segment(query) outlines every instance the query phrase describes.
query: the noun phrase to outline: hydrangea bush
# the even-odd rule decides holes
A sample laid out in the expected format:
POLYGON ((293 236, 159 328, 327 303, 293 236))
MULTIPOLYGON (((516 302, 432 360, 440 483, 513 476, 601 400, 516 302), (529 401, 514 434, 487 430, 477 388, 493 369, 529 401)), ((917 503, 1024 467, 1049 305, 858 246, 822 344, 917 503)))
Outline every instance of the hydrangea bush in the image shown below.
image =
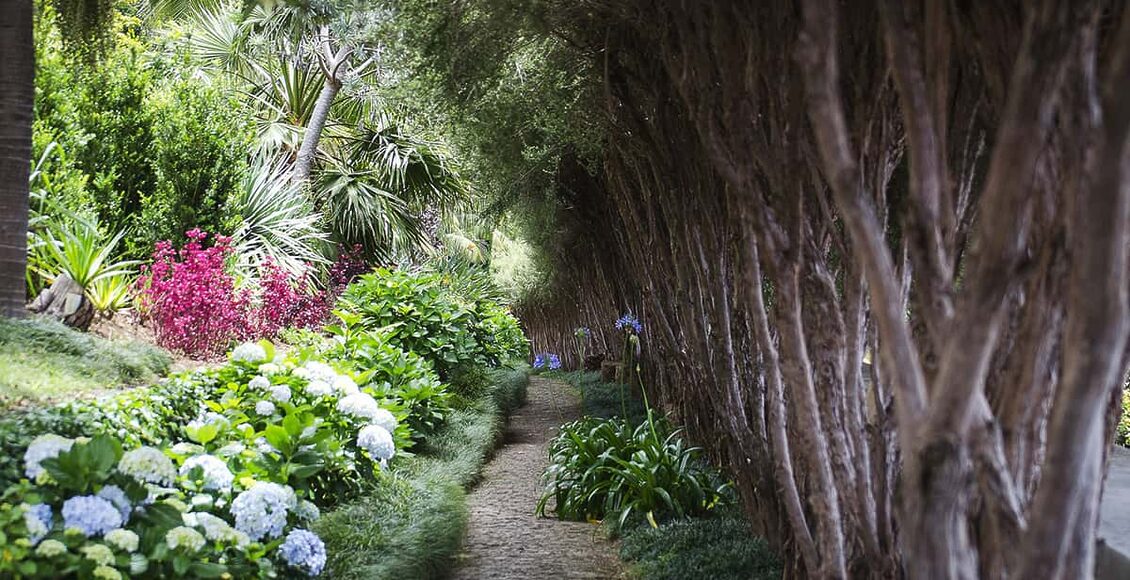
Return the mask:
MULTIPOLYGON (((234 577, 312 576, 321 573, 326 557, 324 544, 307 527, 319 517, 320 509, 355 493, 414 442, 405 410, 393 393, 400 382, 395 369, 356 371, 357 363, 308 352, 281 357, 269 343, 250 343, 234 348, 226 365, 182 378, 183 383, 206 383, 207 396, 196 400, 196 415, 178 427, 173 435, 153 446, 125 441, 105 431, 90 437, 71 437, 50 433, 33 438, 21 454, 21 480, 9 486, 0 502, 0 533, 9 543, 5 559, 0 559, 0 576, 53 577, 70 573, 93 578, 163 577, 216 577, 227 573, 234 577)), ((439 381, 420 361, 424 374, 411 380, 439 381)), ((337 341, 324 352, 345 354, 337 341)), ((375 341, 361 334, 355 340, 367 344, 375 341)))

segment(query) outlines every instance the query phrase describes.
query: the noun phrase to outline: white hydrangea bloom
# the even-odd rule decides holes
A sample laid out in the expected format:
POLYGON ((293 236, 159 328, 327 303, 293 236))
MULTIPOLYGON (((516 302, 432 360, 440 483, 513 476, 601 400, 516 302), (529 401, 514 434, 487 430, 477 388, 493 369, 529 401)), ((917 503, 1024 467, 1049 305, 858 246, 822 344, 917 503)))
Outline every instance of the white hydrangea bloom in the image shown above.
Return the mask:
POLYGON ((390 432, 379 425, 368 425, 359 431, 357 440, 358 446, 367 451, 374 459, 386 461, 392 458, 395 454, 395 445, 390 432))
POLYGON ((276 410, 275 406, 272 402, 268 401, 259 401, 255 406, 255 411, 258 415, 263 416, 270 416, 274 414, 276 410))
POLYGON ((271 397, 277 401, 285 403, 290 401, 292 394, 290 388, 285 385, 278 385, 270 387, 271 397))
POLYGON ((61 453, 70 449, 75 444, 73 440, 53 434, 45 434, 37 437, 30 443, 24 455, 25 473, 29 479, 34 480, 45 471, 40 464, 43 460, 56 457, 61 453))
POLYGON ((259 368, 259 372, 266 376, 271 376, 275 375, 280 374, 285 371, 285 367, 273 362, 271 362, 262 364, 259 368))
POLYGON ((110 545, 122 551, 129 553, 133 553, 138 549, 139 543, 139 537, 135 532, 128 530, 119 528, 107 532, 104 537, 105 541, 110 545))
POLYGON ((182 477, 188 476, 197 466, 202 469, 203 488, 207 490, 224 490, 230 488, 234 480, 234 476, 224 461, 212 455, 203 454, 188 458, 181 467, 179 472, 182 477))
POLYGON ((396 429, 398 422, 395 416, 389 411, 383 408, 379 408, 374 416, 371 420, 372 424, 380 426, 391 433, 396 429))
POLYGON ((331 395, 334 391, 333 386, 323 380, 315 379, 309 382, 306 387, 307 394, 317 397, 331 395))
POLYGON ((140 481, 162 485, 170 485, 176 477, 176 468, 172 461, 160 450, 152 447, 144 446, 124 453, 117 467, 118 471, 140 481))
POLYGON ((270 381, 267 377, 260 375, 253 377, 249 382, 248 386, 253 389, 259 390, 268 388, 272 385, 270 381))
POLYGON ((297 508, 297 497, 290 487, 268 482, 256 482, 248 489, 237 496, 231 505, 231 512, 235 518, 235 529, 245 533, 255 542, 265 538, 278 538, 286 527, 288 512, 297 508))
POLYGON ((339 400, 336 407, 341 412, 356 417, 372 420, 376 417, 380 410, 378 403, 373 397, 365 393, 358 392, 354 394, 347 396, 339 400))
POLYGON ((337 372, 330 366, 320 361, 312 360, 306 362, 303 366, 309 374, 309 378, 313 379, 317 379, 332 383, 333 379, 337 376, 337 372))
POLYGON ((192 528, 184 526, 179 526, 169 530, 166 534, 165 539, 166 543, 171 550, 175 550, 182 547, 186 552, 193 553, 199 552, 207 543, 205 537, 199 532, 192 528))
POLYGON ((337 375, 333 381, 333 387, 344 395, 347 396, 355 394, 359 392, 359 389, 355 381, 350 377, 346 375, 337 375))
POLYGON ((245 534, 235 529, 227 522, 221 518, 209 513, 201 512, 202 513, 184 514, 186 524, 204 530, 204 535, 209 541, 227 543, 243 546, 250 542, 250 538, 245 534), (193 516, 190 524, 188 516, 193 516))
POLYGON ((237 361, 253 363, 261 362, 267 360, 267 353, 263 346, 257 343, 249 343, 240 344, 232 351, 230 356, 233 361, 237 361))
POLYGON ((292 374, 297 377, 306 380, 311 380, 312 373, 305 367, 298 367, 293 370, 292 374))

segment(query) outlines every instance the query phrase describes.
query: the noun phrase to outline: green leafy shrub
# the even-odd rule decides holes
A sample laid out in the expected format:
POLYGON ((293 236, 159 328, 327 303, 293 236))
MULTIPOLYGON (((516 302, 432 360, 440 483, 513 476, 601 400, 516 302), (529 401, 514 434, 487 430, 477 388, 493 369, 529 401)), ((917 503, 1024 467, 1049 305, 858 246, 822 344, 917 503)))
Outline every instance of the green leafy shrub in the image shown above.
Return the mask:
POLYGON ((447 379, 459 365, 497 366, 509 359, 525 356, 526 341, 515 318, 503 309, 486 301, 479 303, 469 302, 453 292, 440 275, 428 272, 414 272, 382 268, 361 277, 345 291, 339 303, 340 309, 355 316, 355 322, 365 329, 383 329, 389 334, 390 340, 402 348, 419 354, 434 364, 441 378, 447 379))
MULTIPOLYGON (((16 468, 19 482, 9 482, 0 511, 0 531, 17 546, 0 565, 0 571, 31 577, 52 577, 71 571, 91 575, 127 572, 134 576, 273 577, 280 573, 317 575, 326 557, 296 562, 286 546, 292 535, 322 551, 322 541, 299 530, 317 518, 318 510, 302 501, 326 507, 357 493, 411 440, 402 409, 379 403, 372 390, 309 353, 277 358, 270 344, 243 344, 231 353, 229 364, 183 377, 158 391, 169 391, 169 397, 124 396, 108 404, 66 405, 54 413, 60 430, 84 436, 73 439, 52 431, 11 448, 11 456, 24 459, 16 468), (133 546, 116 552, 93 540, 118 527, 133 533, 133 546), (279 504, 274 513, 259 511, 261 502, 279 504), (152 446, 134 444, 142 437, 159 440, 152 446), (78 511, 89 512, 88 520, 73 519, 78 511), (81 535, 66 529, 86 526, 81 535), (50 551, 35 547, 49 541, 50 551)), ((4 442, 26 434, 33 420, 0 426, 4 442)))
POLYGON ((763 539, 755 537, 739 514, 728 514, 704 519, 682 519, 666 522, 657 528, 642 526, 630 529, 623 534, 620 552, 622 559, 631 563, 629 573, 630 577, 654 580, 682 580, 688 578, 709 578, 713 580, 776 580, 782 577, 783 570, 780 562, 763 539))
POLYGON ((552 499, 554 513, 561 519, 581 520, 608 519, 616 530, 634 514, 643 517, 654 527, 659 517, 701 515, 733 500, 729 485, 701 462, 700 449, 688 446, 681 437, 681 430, 671 428, 666 420, 656 418, 649 412, 648 421, 634 427, 622 419, 604 419, 588 418, 566 424, 550 445, 550 464, 545 473, 546 489, 536 508, 538 514, 544 517, 552 499))

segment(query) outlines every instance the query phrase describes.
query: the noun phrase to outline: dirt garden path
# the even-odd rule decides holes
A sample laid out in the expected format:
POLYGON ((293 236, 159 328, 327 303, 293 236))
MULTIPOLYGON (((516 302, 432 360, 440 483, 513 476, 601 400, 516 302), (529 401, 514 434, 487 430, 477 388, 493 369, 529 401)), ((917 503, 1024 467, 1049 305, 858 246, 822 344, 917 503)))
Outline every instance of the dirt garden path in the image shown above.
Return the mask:
POLYGON ((619 577, 619 562, 612 544, 604 539, 598 526, 586 523, 535 518, 534 510, 541 491, 540 478, 548 462, 547 445, 561 424, 580 416, 580 403, 565 383, 532 376, 527 404, 512 415, 502 446, 484 470, 484 479, 470 495, 471 518, 459 568, 452 575, 461 580, 502 579, 508 580, 543 579, 599 579, 619 577))

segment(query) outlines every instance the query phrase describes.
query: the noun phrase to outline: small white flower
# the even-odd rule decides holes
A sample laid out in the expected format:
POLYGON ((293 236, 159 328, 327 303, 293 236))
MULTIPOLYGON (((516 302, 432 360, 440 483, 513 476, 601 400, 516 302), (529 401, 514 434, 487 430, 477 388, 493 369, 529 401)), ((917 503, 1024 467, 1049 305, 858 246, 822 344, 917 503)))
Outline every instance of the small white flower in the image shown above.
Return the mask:
POLYGON ((270 380, 264 376, 259 375, 251 379, 248 384, 250 388, 258 390, 265 389, 271 386, 270 380))
POLYGON ((25 473, 29 479, 34 480, 44 471, 40 464, 43 460, 56 457, 61 453, 70 449, 75 441, 53 434, 45 434, 37 437, 30 443, 24 455, 25 473))
POLYGON ((268 401, 259 401, 255 406, 255 410, 258 415, 265 416, 270 416, 274 414, 276 410, 275 406, 272 402, 268 401))
POLYGON ((271 397, 277 401, 282 402, 288 402, 291 398, 291 391, 287 385, 278 385, 270 387, 271 397))
POLYGON ((333 387, 328 383, 319 379, 315 379, 310 381, 306 387, 307 393, 316 397, 331 395, 334 391, 333 387))
POLYGON ((334 378, 333 384, 334 388, 346 396, 355 394, 359 392, 359 389, 355 381, 350 377, 346 375, 339 375, 334 378))
POLYGON ((373 418, 371 418, 371 422, 375 425, 380 426, 391 433, 396 429, 398 422, 394 415, 389 411, 380 407, 373 418))
POLYGON ((201 469, 203 484, 203 488, 207 490, 220 490, 229 489, 234 481, 234 476, 224 461, 211 455, 203 454, 188 458, 180 468, 179 473, 183 478, 189 476, 196 467, 201 469))
POLYGON ((238 361, 254 363, 265 361, 268 357, 265 348, 257 343, 245 343, 238 346, 232 351, 230 356, 233 361, 238 361))
POLYGON ((125 453, 120 460, 117 468, 119 472, 132 477, 140 481, 162 485, 170 485, 176 476, 176 467, 172 462, 161 450, 151 447, 141 447, 125 453))
POLYGON ((395 445, 390 432, 379 425, 368 425, 360 430, 358 435, 357 442, 358 446, 367 451, 374 459, 386 461, 392 458, 395 454, 395 445))
POLYGON ((259 368, 260 373, 267 376, 271 376, 282 373, 285 369, 277 363, 270 362, 262 364, 259 368))
POLYGON ((128 530, 119 528, 110 531, 106 533, 104 538, 106 542, 122 551, 129 553, 133 553, 138 549, 139 543, 139 537, 135 532, 128 530))
POLYGON ((340 399, 337 404, 337 409, 343 413, 354 416, 370 420, 374 419, 381 410, 376 400, 371 396, 365 393, 358 392, 340 399))
POLYGON ((169 530, 166 534, 165 539, 166 543, 171 550, 175 550, 181 548, 190 553, 195 553, 200 551, 206 545, 207 541, 204 536, 194 529, 184 526, 180 526, 169 530))

